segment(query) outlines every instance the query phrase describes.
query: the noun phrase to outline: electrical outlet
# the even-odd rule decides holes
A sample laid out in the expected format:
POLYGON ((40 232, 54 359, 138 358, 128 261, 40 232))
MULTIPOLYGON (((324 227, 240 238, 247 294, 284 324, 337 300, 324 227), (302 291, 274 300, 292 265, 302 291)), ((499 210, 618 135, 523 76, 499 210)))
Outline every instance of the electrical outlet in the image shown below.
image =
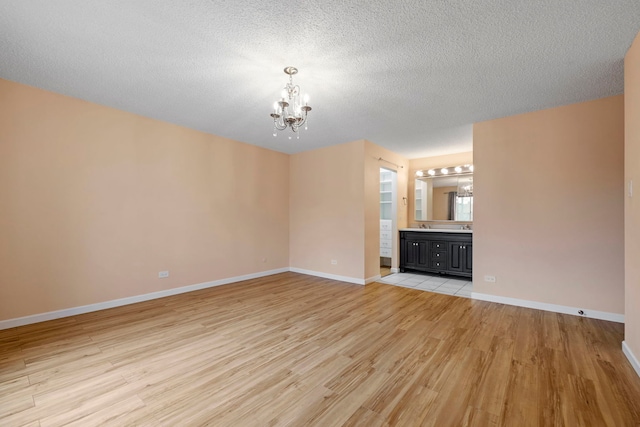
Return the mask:
POLYGON ((267 257, 263 257, 262 260, 263 263, 266 263, 267 261, 267 257))
POLYGON ((161 278, 168 278, 169 276, 169 271, 161 271, 158 273, 158 277, 161 278))
POLYGON ((337 260, 331 260, 331 264, 333 265, 337 265, 338 264, 337 260))
POLYGON ((484 281, 486 282, 495 283, 496 281, 496 277, 494 276, 489 275, 485 275, 484 277, 484 281))

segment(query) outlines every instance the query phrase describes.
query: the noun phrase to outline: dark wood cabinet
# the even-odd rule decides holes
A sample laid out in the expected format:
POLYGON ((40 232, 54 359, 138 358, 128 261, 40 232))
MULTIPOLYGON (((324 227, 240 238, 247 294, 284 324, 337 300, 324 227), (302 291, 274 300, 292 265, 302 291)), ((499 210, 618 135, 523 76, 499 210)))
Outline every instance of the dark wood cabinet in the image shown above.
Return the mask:
POLYGON ((443 274, 447 274, 471 277, 472 273, 472 233, 461 233, 406 231, 400 231, 400 271, 412 270, 443 274))
POLYGON ((471 273, 472 269, 472 243, 458 242, 449 242, 448 244, 449 252, 448 250, 449 270, 462 273, 471 273))
POLYGON ((427 242, 419 239, 409 239, 401 242, 401 255, 404 251, 404 259, 402 254, 401 256, 404 260, 405 268, 416 269, 424 268, 428 266, 428 260, 427 255, 428 253, 427 242))

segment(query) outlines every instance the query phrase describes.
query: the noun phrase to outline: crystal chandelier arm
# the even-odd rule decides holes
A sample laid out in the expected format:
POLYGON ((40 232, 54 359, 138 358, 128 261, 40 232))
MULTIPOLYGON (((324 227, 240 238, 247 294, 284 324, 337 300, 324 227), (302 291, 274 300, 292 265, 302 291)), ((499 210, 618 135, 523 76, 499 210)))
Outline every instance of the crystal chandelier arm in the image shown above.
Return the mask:
POLYGON ((287 128, 287 124, 281 120, 279 120, 274 118, 274 127, 279 130, 284 130, 287 128))

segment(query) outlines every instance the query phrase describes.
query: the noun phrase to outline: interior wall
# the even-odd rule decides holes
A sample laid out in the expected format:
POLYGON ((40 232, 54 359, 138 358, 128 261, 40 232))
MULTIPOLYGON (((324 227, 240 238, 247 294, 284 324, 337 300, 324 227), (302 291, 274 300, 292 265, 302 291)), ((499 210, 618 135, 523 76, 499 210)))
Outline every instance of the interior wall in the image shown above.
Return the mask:
MULTIPOLYGON (((365 280, 380 275, 380 166, 397 172, 396 207, 397 205, 396 228, 403 228, 407 227, 407 185, 409 162, 406 158, 379 146, 369 141, 365 141, 364 150, 364 178, 365 208, 364 213, 365 219, 365 280)), ((393 233, 393 246, 397 255, 393 258, 391 268, 398 268, 399 260, 399 249, 398 234, 397 229, 393 233)))
POLYGON ((433 209, 432 218, 435 220, 448 220, 449 209, 448 207, 449 201, 448 203, 449 193, 452 192, 457 192, 457 187, 450 186, 452 187, 433 187, 432 197, 433 209))
POLYGON ((624 99, 622 95, 478 123, 474 125, 474 257, 473 274, 474 292, 621 314, 624 313, 624 176, 624 99), (484 282, 484 275, 496 276, 496 283, 484 282))
POLYGON ((440 168, 468 164, 473 164, 473 152, 465 152, 448 155, 436 156, 409 160, 408 189, 408 224, 415 223, 415 173, 419 170, 426 170, 434 168, 440 168))
POLYGON ((295 154, 290 156, 290 265, 293 268, 363 280, 365 271, 365 223, 364 214, 365 206, 364 183, 364 140, 352 142, 295 154), (338 264, 331 264, 334 259, 338 264))
POLYGON ((633 197, 629 197, 627 187, 625 202, 625 342, 636 358, 640 360, 640 204, 638 200, 640 196, 640 32, 625 57, 625 180, 628 186, 629 181, 633 179, 634 189, 633 197))
POLYGON ((137 295, 289 266, 289 160, 287 155, 203 133, 0 79, 0 320, 9 319, 137 295), (158 279, 158 271, 170 271, 170 278, 158 279))
POLYGON ((404 201, 407 196, 407 178, 408 160, 369 141, 359 140, 307 152, 298 153, 290 156, 290 264, 291 268, 364 281, 379 275, 380 219, 379 205, 380 189, 380 166, 398 170, 397 181, 397 224, 405 228, 407 221, 407 211, 404 201), (380 161, 380 157, 393 163, 380 161), (397 169, 392 163, 403 166, 397 169), (338 264, 331 264, 332 259, 338 264))

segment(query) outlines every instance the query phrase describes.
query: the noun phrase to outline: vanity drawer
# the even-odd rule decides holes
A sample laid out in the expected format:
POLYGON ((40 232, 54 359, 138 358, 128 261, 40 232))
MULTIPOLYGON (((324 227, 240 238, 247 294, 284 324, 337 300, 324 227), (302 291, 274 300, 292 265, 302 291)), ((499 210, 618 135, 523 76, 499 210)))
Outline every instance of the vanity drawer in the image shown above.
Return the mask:
POLYGON ((446 260, 444 259, 432 259, 430 263, 430 267, 432 268, 441 269, 446 269, 446 260))
POLYGON ((392 257, 392 249, 390 248, 385 248, 381 247, 380 250, 380 256, 383 257, 392 257))
POLYGON ((446 251, 436 250, 435 250, 431 252, 431 259, 437 261, 443 261, 446 259, 447 253, 446 251))
POLYGON ((447 248, 447 243, 445 242, 438 241, 435 241, 431 242, 431 250, 434 251, 441 252, 439 251, 446 252, 447 248))
POLYGON ((380 242, 380 247, 383 248, 390 248, 392 247, 392 243, 391 239, 381 239, 380 242))

